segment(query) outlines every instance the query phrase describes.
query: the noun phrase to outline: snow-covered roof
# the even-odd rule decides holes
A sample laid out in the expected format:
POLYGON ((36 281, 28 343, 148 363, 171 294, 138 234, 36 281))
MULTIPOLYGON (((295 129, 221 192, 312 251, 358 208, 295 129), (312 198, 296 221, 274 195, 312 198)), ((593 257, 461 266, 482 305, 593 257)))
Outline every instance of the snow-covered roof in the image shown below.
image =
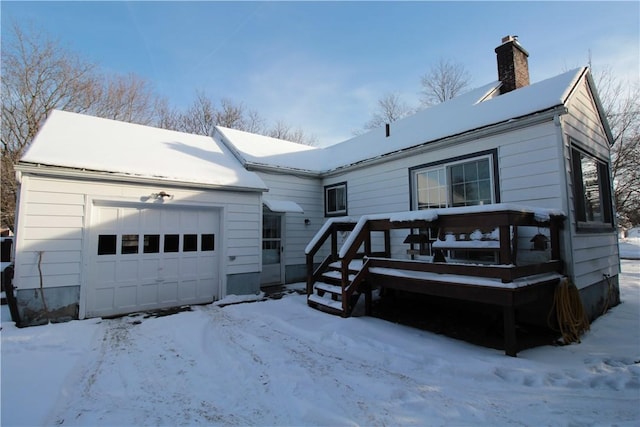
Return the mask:
POLYGON ((487 84, 441 104, 420 111, 413 115, 392 123, 388 138, 384 129, 376 129, 343 142, 323 148, 317 148, 219 127, 214 137, 224 142, 248 165, 306 171, 312 173, 323 173, 445 138, 530 115, 564 105, 576 84, 585 72, 587 68, 579 68, 499 96, 495 96, 501 84, 497 81, 487 84))
POLYGON ((263 198, 263 204, 267 206, 272 212, 297 213, 304 213, 303 208, 299 204, 294 201, 288 200, 277 200, 269 198, 263 198))
POLYGON ((49 116, 20 162, 71 168, 142 178, 150 178, 169 181, 261 191, 267 188, 263 181, 254 173, 246 170, 224 144, 217 143, 213 138, 89 116, 80 114, 55 110, 49 116))
POLYGON ((252 165, 269 166, 279 168, 311 170, 308 166, 305 160, 300 168, 297 165, 298 161, 296 159, 318 156, 324 156, 324 151, 320 148, 261 135, 224 127, 217 126, 213 136, 217 141, 224 142, 238 157, 245 165, 252 165))

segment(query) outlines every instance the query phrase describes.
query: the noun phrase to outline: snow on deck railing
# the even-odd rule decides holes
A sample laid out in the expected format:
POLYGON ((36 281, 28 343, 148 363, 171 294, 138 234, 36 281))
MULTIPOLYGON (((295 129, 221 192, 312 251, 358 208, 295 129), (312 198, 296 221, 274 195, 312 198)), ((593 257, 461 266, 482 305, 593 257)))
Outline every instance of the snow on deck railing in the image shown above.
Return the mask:
POLYGON ((348 223, 356 223, 356 226, 340 248, 339 257, 343 258, 351 245, 353 244, 357 236, 364 226, 369 220, 377 220, 386 219, 392 222, 400 222, 422 220, 431 222, 437 220, 439 215, 452 215, 488 212, 511 211, 527 213, 533 213, 536 221, 541 222, 549 221, 551 216, 566 216, 564 212, 560 210, 525 206, 515 204, 503 203, 471 206, 396 212, 380 214, 364 215, 358 218, 349 216, 331 218, 327 220, 305 248, 305 254, 308 254, 318 241, 321 236, 335 223, 347 222, 348 223))
POLYGON ((331 228, 334 223, 357 223, 359 217, 342 216, 344 217, 337 217, 329 218, 323 225, 320 229, 313 237, 310 241, 305 248, 305 254, 309 254, 313 248, 319 241, 322 235, 324 235, 327 230, 331 228))
POLYGON ((375 220, 388 219, 389 221, 396 222, 423 220, 430 222, 436 220, 438 216, 435 209, 430 210, 408 211, 382 214, 364 215, 360 218, 351 233, 345 241, 339 251, 339 258, 344 258, 349 248, 353 245, 356 238, 362 229, 369 220, 375 220))

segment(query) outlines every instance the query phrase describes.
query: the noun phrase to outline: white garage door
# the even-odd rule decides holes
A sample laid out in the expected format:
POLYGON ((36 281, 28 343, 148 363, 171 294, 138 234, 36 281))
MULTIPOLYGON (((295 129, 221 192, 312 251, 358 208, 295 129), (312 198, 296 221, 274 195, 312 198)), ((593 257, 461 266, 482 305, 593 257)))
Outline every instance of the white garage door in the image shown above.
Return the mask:
POLYGON ((85 316, 90 317, 109 316, 153 309, 172 307, 187 304, 205 303, 213 301, 217 295, 218 285, 218 240, 220 221, 219 211, 212 209, 191 209, 168 207, 143 207, 95 206, 92 212, 89 277, 87 283, 85 316))

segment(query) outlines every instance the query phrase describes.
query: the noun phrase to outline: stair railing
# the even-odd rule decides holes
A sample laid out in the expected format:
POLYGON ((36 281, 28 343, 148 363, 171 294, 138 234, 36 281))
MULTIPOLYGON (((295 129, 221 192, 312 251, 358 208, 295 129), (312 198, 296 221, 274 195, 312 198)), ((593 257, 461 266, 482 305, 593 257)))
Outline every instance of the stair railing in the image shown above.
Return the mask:
MULTIPOLYGON (((341 259, 341 275, 342 297, 342 308, 345 315, 349 313, 351 309, 351 298, 358 286, 351 286, 351 282, 349 278, 349 267, 351 262, 355 259, 359 249, 364 242, 365 246, 365 255, 370 255, 371 251, 371 242, 369 221, 366 217, 362 217, 354 229, 353 233, 358 233, 354 236, 350 236, 349 242, 345 242, 345 245, 350 242, 347 248, 343 247, 339 255, 341 259)), ((360 276, 358 283, 361 281, 364 276, 360 276)))
POLYGON ((328 268, 329 264, 338 260, 338 231, 352 231, 356 225, 356 221, 350 218, 335 218, 327 221, 323 226, 316 234, 305 250, 306 256, 307 278, 306 290, 308 295, 313 294, 313 286, 323 272, 328 268), (330 252, 319 265, 315 270, 314 267, 314 258, 327 241, 330 238, 330 252))

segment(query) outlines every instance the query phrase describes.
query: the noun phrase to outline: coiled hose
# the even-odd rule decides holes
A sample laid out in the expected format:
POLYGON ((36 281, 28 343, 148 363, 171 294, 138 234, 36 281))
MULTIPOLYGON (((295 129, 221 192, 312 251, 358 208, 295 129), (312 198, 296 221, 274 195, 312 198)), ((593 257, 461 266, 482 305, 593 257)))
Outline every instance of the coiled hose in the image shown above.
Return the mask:
POLYGON ((580 336, 590 329, 590 324, 577 288, 568 278, 564 278, 557 286, 554 295, 554 302, 549 317, 549 325, 551 326, 550 318, 555 307, 555 311, 559 328, 564 344, 568 344, 576 342, 580 343, 580 336))

